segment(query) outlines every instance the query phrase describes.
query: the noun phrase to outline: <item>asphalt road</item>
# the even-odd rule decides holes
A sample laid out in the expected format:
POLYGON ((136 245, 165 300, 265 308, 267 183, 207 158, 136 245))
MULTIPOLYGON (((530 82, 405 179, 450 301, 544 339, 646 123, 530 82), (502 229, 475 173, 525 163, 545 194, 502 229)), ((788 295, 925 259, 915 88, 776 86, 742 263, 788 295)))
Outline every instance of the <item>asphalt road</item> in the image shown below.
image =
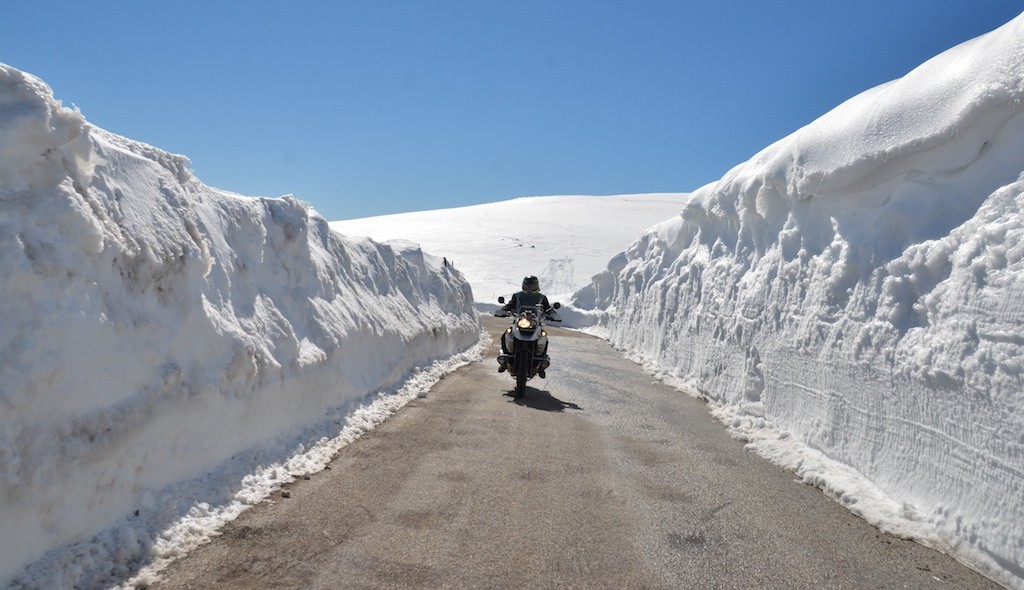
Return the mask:
MULTIPOLYGON (((225 528, 223 535, 170 567, 158 588, 783 588, 998 588, 993 583, 934 550, 883 534, 787 472, 742 449, 708 413, 703 403, 655 381, 600 339, 552 329, 548 379, 531 381, 524 401, 511 399, 512 379, 497 372, 492 356, 459 370, 373 431, 342 450, 326 471, 287 487, 290 498, 279 497, 251 509, 225 528)), ((504 320, 484 319, 494 335, 504 327, 504 320)))

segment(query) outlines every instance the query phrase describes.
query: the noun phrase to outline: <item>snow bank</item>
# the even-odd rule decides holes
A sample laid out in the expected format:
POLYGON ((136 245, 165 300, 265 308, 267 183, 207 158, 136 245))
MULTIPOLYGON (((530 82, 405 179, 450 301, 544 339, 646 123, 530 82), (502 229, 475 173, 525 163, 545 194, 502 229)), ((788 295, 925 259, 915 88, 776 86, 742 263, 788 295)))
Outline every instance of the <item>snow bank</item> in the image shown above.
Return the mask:
MULTIPOLYGON (((152 556, 158 533, 190 511, 203 512, 234 498, 236 504, 257 501, 242 480, 252 471, 271 466, 310 445, 343 432, 349 412, 379 392, 393 392, 432 363, 464 351, 479 340, 479 325, 468 284, 460 274, 417 248, 396 248, 333 233, 325 220, 293 198, 246 198, 207 187, 190 174, 187 160, 89 126, 78 112, 62 107, 42 81, 0 63, 0 391, 0 584, 33 587, 96 586, 123 578, 152 556)), ((286 466, 267 481, 283 481, 292 475, 286 466)))
POLYGON ((575 296, 577 306, 587 309, 614 342, 665 376, 692 385, 715 403, 718 415, 765 454, 791 467, 879 526, 950 552, 1007 585, 1024 589, 1024 178, 1024 15, 993 32, 945 52, 896 81, 865 92, 730 171, 722 180, 694 192, 680 215, 648 231, 575 296))

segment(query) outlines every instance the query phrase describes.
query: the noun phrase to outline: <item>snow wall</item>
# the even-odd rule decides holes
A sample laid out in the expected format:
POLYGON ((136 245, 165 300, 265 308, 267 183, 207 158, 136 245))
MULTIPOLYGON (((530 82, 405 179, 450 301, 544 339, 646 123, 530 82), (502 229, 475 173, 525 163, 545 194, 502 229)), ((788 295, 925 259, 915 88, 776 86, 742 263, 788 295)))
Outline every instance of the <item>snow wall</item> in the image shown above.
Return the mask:
POLYGON ((93 587, 118 581, 146 558, 154 542, 149 529, 172 522, 189 506, 231 498, 247 470, 291 454, 297 445, 337 433, 347 411, 375 392, 392 390, 423 364, 461 352, 477 342, 480 330, 470 287, 461 275, 420 251, 347 238, 329 230, 327 222, 294 198, 247 198, 206 187, 189 172, 187 159, 90 127, 78 112, 63 107, 40 80, 0 63, 0 525, 0 586, 93 587))
POLYGON ((575 306, 586 310, 615 344, 665 376, 691 385, 712 401, 716 414, 761 452, 790 467, 878 526, 946 551, 1006 585, 1024 589, 1024 178, 1024 15, 993 32, 949 50, 899 79, 857 96, 694 193, 680 215, 649 230, 575 296, 575 306))

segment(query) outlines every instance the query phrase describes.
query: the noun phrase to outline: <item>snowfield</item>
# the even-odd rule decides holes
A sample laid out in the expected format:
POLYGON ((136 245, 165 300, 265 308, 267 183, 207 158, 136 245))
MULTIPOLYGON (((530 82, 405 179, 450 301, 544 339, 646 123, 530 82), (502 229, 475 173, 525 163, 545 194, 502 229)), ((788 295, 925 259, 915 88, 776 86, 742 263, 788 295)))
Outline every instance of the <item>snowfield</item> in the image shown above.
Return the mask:
POLYGON ((730 171, 724 178, 693 193, 679 216, 650 229, 574 297, 609 340, 666 378, 690 386, 714 402, 716 414, 761 453, 791 468, 879 527, 944 550, 1008 586, 1024 589, 1024 111, 1024 19, 1024 15, 995 31, 944 52, 898 80, 864 92, 730 171))
POLYGON ((119 583, 144 563, 169 559, 208 537, 223 522, 285 482, 322 467, 334 451, 472 355, 481 333, 469 286, 461 274, 417 248, 383 245, 330 232, 327 222, 295 198, 246 198, 205 186, 190 174, 187 159, 91 127, 78 112, 61 106, 44 82, 0 63, 0 397, 0 585, 24 588, 95 587, 119 583))
POLYGON ((553 300, 566 297, 587 284, 593 275, 605 269, 608 259, 620 252, 647 228, 678 213, 688 198, 684 193, 603 196, 560 196, 526 197, 494 203, 447 209, 330 222, 332 228, 346 235, 368 236, 378 241, 409 240, 418 243, 427 251, 447 258, 470 281, 479 310, 493 311, 500 295, 507 297, 520 289, 523 276, 539 276, 543 290, 553 300))

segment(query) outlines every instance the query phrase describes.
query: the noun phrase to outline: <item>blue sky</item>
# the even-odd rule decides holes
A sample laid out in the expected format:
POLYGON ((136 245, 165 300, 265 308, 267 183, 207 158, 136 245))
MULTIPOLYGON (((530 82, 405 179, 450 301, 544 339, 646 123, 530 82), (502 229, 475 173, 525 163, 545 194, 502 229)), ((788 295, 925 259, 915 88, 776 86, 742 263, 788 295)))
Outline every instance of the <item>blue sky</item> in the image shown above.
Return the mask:
POLYGON ((529 195, 690 191, 708 182, 857 93, 900 76, 937 53, 1000 26, 1024 11, 1024 0, 869 0, 841 3, 804 0, 722 2, 650 1, 495 1, 447 0, 295 2, 60 2, 39 0, 7 3, 0 18, 0 61, 43 78, 65 104, 76 104, 95 125, 191 158, 196 175, 208 184, 250 195, 296 194, 330 220, 479 203, 529 195))

